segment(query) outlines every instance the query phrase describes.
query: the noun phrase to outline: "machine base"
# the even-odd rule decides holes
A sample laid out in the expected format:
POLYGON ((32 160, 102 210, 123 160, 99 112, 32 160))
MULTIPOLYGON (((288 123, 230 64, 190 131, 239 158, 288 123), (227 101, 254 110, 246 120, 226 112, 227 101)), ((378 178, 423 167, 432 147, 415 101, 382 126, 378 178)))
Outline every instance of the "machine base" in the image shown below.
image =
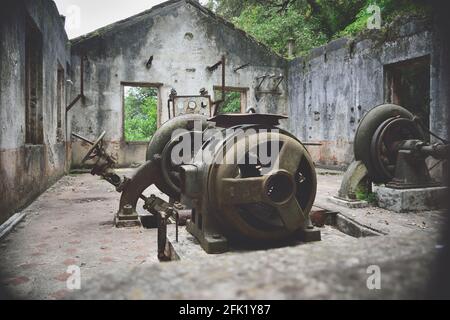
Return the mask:
POLYGON ((142 224, 137 213, 129 215, 125 215, 119 212, 114 218, 114 223, 117 229, 118 228, 142 227, 142 224))
POLYGON ((336 196, 335 196, 327 198, 329 201, 337 205, 342 206, 349 208, 365 208, 369 206, 369 203, 366 201, 354 200, 346 199, 342 199, 336 196))
POLYGON ((300 230, 297 235, 299 240, 306 243, 311 242, 318 242, 322 240, 321 237, 321 232, 320 230, 316 228, 311 228, 313 229, 308 229, 300 230))
POLYGON ((195 223, 188 221, 186 227, 187 231, 193 235, 199 242, 204 251, 210 254, 219 254, 227 252, 229 250, 228 241, 226 238, 220 235, 207 235, 197 227, 195 223))
MULTIPOLYGON (((189 221, 186 227, 187 231, 195 237, 198 241, 200 245, 206 253, 211 254, 220 254, 225 253, 229 251, 229 244, 227 239, 221 235, 206 235, 200 230, 199 230, 195 224, 189 221)), ((315 227, 311 229, 306 229, 298 231, 295 238, 300 241, 305 243, 312 242, 316 242, 321 241, 321 231, 315 227)))
POLYGON ((433 187, 427 188, 405 189, 395 189, 384 186, 378 186, 373 188, 377 198, 379 207, 400 213, 407 212, 427 211, 434 210, 440 210, 446 208, 448 189, 447 187, 433 187))

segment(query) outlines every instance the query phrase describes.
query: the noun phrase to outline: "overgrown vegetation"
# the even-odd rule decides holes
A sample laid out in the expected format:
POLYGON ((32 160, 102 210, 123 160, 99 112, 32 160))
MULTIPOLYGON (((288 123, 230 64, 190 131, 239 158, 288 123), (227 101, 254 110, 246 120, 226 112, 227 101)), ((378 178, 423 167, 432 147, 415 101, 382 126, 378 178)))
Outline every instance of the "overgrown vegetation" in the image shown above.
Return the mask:
POLYGON ((370 204, 376 204, 377 201, 376 194, 371 191, 367 186, 360 186, 356 191, 355 193, 357 200, 363 201, 367 201, 370 204))
POLYGON ((207 5, 211 9, 271 48, 280 55, 287 56, 287 43, 291 37, 295 42, 295 53, 299 55, 313 48, 324 44, 336 38, 344 36, 353 36, 366 29, 367 21, 372 14, 366 10, 372 4, 378 5, 381 9, 383 24, 390 23, 396 16, 408 14, 429 14, 429 4, 424 0, 209 0, 207 5))
MULTIPOLYGON (((241 113, 241 93, 239 92, 226 92, 225 99, 225 100, 221 106, 220 114, 224 114, 241 113)), ((215 91, 215 97, 220 100, 221 95, 221 91, 215 91)))
POLYGON ((125 107, 125 129, 124 127, 125 140, 130 142, 143 141, 149 141, 156 131, 157 129, 157 105, 158 101, 157 92, 155 88, 135 87, 125 87, 125 97, 124 101, 125 107))

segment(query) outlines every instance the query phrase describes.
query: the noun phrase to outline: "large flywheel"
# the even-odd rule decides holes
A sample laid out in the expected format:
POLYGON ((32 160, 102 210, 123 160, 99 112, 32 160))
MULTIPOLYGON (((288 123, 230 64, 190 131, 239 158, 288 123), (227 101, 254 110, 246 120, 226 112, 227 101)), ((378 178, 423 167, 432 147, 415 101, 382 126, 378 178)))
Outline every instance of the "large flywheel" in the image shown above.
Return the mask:
MULTIPOLYGON (((223 154, 218 153, 218 157, 223 155, 226 163, 219 165, 211 165, 208 182, 209 188, 210 205, 215 208, 216 217, 226 228, 230 234, 251 240, 260 241, 275 241, 284 240, 292 236, 296 231, 306 228, 310 225, 309 213, 315 199, 317 186, 316 175, 313 162, 304 146, 296 139, 280 132, 254 132, 250 134, 229 137, 225 144, 226 148, 223 154), (230 159, 236 163, 227 163, 230 159)), ((217 157, 213 161, 220 163, 217 157)))
POLYGON ((374 108, 367 113, 361 121, 356 133, 354 145, 355 159, 363 162, 366 167, 373 182, 378 183, 385 183, 392 180, 395 174, 399 146, 403 141, 410 140, 425 140, 425 135, 415 120, 414 115, 402 107, 391 104, 386 104, 374 108))

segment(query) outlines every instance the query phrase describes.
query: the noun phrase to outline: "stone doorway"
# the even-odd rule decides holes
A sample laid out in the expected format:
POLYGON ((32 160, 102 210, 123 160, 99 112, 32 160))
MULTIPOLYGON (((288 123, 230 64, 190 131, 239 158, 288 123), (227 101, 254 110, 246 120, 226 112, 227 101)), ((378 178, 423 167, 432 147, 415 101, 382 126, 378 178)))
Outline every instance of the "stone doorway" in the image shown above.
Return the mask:
POLYGON ((385 82, 385 101, 389 103, 393 103, 404 107, 421 118, 424 125, 429 129, 430 123, 430 85, 431 81, 430 72, 430 55, 421 57, 387 65, 384 66, 385 82))

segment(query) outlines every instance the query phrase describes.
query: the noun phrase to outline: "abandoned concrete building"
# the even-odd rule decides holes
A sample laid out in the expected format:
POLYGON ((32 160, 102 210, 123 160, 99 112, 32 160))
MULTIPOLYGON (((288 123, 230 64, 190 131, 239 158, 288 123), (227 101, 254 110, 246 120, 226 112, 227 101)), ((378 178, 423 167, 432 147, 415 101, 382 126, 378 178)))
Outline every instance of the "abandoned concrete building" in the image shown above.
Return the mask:
MULTIPOLYGON (((423 296, 430 267, 441 246, 439 237, 444 221, 447 140, 449 115, 449 48, 447 35, 436 17, 399 20, 381 30, 373 30, 353 39, 341 38, 292 60, 285 59, 194 0, 173 0, 70 41, 64 29, 64 20, 51 0, 7 1, 0 13, 0 226, 1 285, 17 297, 50 299, 73 298, 183 299, 234 298, 262 299, 343 298, 411 298, 423 296), (161 140, 170 123, 196 113, 205 131, 214 123, 217 127, 258 126, 281 127, 280 138, 291 152, 303 153, 300 176, 304 195, 299 195, 297 206, 309 216, 300 222, 292 218, 292 207, 283 205, 291 175, 276 171, 264 184, 271 187, 269 196, 288 231, 288 223, 307 225, 300 235, 301 244, 249 249, 229 249, 218 227, 220 219, 212 218, 196 196, 217 197, 217 206, 231 219, 224 222, 259 239, 281 239, 279 228, 270 232, 249 218, 239 218, 222 202, 247 196, 257 201, 258 186, 247 181, 259 181, 259 176, 246 175, 246 179, 231 179, 225 169, 214 174, 223 176, 224 185, 210 183, 200 192, 203 179, 198 177, 202 167, 182 166, 175 175, 163 165, 167 148, 172 147, 170 139, 153 155, 150 139, 128 139, 125 130, 127 93, 134 88, 148 88, 154 95, 157 131, 154 136, 161 140), (424 170, 418 179, 405 179, 401 188, 387 188, 408 169, 398 170, 354 153, 355 144, 372 143, 361 133, 370 119, 382 128, 366 129, 381 139, 400 119, 408 129, 403 140, 413 141, 426 156, 415 166, 424 170), (240 116, 216 114, 217 108, 228 93, 237 93, 240 116), (383 269, 383 290, 367 290, 367 267, 375 265, 383 269), (82 269, 82 289, 73 291, 65 285, 71 274, 67 268, 74 265, 82 269), (370 189, 363 199, 355 196, 362 184, 370 189), (392 116, 376 119, 377 109, 392 116), (368 187, 366 181, 383 183, 368 187), (372 190, 379 205, 372 204, 372 190), (123 219, 125 228, 115 228, 123 219), (412 114, 421 118, 419 126, 412 114), (412 275, 406 281, 402 273, 412 275), (182 226, 183 216, 189 227, 182 226), (161 265, 160 260, 174 261, 161 265)), ((190 120, 178 120, 180 126, 189 129, 190 120)))

